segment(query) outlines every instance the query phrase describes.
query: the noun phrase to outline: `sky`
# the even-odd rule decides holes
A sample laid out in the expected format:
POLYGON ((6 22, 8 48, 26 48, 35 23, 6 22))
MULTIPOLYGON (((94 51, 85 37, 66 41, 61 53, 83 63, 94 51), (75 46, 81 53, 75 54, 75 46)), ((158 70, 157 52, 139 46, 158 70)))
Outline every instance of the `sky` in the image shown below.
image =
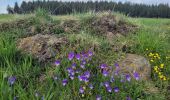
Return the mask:
MULTIPOLYGON (((155 4, 166 3, 167 5, 167 2, 170 6, 170 0, 90 0, 93 1, 111 1, 120 2, 118 1, 123 2, 127 2, 138 3, 151 4, 155 4)), ((14 3, 17 2, 18 2, 19 6, 22 2, 22 1, 26 1, 26 2, 30 1, 34 1, 32 0, 0 0, 0 14, 5 13, 7 13, 6 9, 7 7, 7 5, 14 6, 14 3)), ((89 1, 87 0, 57 0, 60 1, 89 1)), ((53 1, 58 1, 56 0, 50 0, 53 1)), ((34 0, 35 1, 37 0, 34 0)))

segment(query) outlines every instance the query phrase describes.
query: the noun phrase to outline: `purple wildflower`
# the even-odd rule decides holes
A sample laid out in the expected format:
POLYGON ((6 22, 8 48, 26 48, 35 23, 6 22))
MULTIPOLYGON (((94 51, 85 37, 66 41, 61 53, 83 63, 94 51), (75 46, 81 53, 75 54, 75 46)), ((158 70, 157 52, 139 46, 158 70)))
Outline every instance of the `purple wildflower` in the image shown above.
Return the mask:
POLYGON ((71 75, 69 76, 72 81, 74 79, 74 75, 71 75))
POLYGON ((107 80, 105 83, 104 81, 104 85, 106 88, 110 86, 110 84, 107 80))
POLYGON ((66 79, 65 78, 62 82, 63 86, 66 86, 68 84, 68 80, 66 79))
POLYGON ((84 76, 88 78, 90 77, 90 73, 91 72, 87 71, 85 73, 84 71, 84 76))
POLYGON ((140 77, 139 73, 135 72, 134 71, 133 75, 136 80, 139 80, 140 78, 140 77))
POLYGON ((86 60, 82 60, 82 64, 86 65, 84 64, 86 64, 86 60))
POLYGON ((78 78, 80 81, 84 81, 87 80, 87 77, 86 77, 82 75, 80 76, 78 76, 78 78))
POLYGON ((87 59, 88 58, 88 54, 84 53, 82 55, 83 59, 87 59))
POLYGON ((107 65, 105 64, 101 64, 100 68, 103 69, 107 68, 107 65))
POLYGON ((77 60, 80 60, 81 58, 81 56, 82 55, 78 54, 75 56, 77 60))
POLYGON ((16 77, 14 76, 12 76, 8 78, 8 82, 11 86, 12 85, 15 83, 16 79, 16 77))
POLYGON ((78 69, 74 72, 76 73, 80 73, 81 71, 82 70, 78 69))
POLYGON ((126 77, 126 80, 130 82, 131 78, 132 77, 128 74, 124 77, 126 77))
POLYGON ((116 63, 113 65, 117 68, 120 66, 118 65, 120 64, 116 63))
POLYGON ((102 97, 99 95, 97 95, 96 98, 96 100, 102 100, 102 97))
POLYGON ((67 68, 68 73, 74 72, 74 70, 70 67, 67 68))
POLYGON ((89 50, 88 52, 88 56, 90 56, 90 58, 93 54, 93 52, 89 50))
POLYGON ((80 81, 89 82, 90 73, 91 72, 87 71, 82 74, 84 75, 79 75, 78 78, 80 81))
POLYGON ((68 55, 68 59, 71 60, 74 58, 74 52, 70 52, 68 55))
POLYGON ((84 88, 82 87, 80 87, 79 91, 82 95, 84 92, 84 88))
POLYGON ((80 66, 82 69, 85 69, 85 65, 81 63, 80 66))
POLYGON ((105 75, 105 77, 109 75, 109 72, 107 70, 103 70, 102 73, 104 77, 105 75))
POLYGON ((92 89, 94 88, 92 84, 89 84, 89 88, 92 89))
POLYGON ((73 69, 76 69, 76 63, 73 63, 72 66, 73 69))
POLYGON ((115 93, 119 92, 119 88, 117 87, 115 87, 114 90, 115 93))
POLYGON ((116 74, 116 77, 119 73, 119 71, 117 69, 114 73, 115 76, 116 74))
POLYGON ((107 91, 111 93, 112 92, 112 88, 109 86, 105 88, 107 89, 107 91))
POLYGON ((114 82, 114 78, 113 75, 110 79, 110 82, 113 83, 114 82))
POLYGON ((56 60, 55 63, 56 66, 59 66, 60 64, 60 60, 56 60))
POLYGON ((132 99, 128 96, 127 95, 126 100, 130 100, 132 99))

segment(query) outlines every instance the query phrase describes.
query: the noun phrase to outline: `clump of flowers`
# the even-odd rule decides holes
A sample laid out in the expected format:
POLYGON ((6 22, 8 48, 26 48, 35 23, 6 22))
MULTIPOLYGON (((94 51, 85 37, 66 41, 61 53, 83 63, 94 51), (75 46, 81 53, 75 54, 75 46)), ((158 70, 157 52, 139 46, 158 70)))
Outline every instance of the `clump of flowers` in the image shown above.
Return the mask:
MULTIPOLYGON (((74 82, 72 85, 74 89, 73 88, 73 93, 79 94, 80 97, 84 97, 92 95, 95 95, 96 99, 97 100, 101 100, 102 98, 102 94, 99 93, 102 91, 106 92, 104 93, 113 94, 117 94, 121 91, 123 91, 122 87, 124 87, 124 85, 120 85, 118 82, 122 83, 123 84, 124 82, 129 83, 134 77, 134 80, 138 81, 140 78, 139 74, 136 72, 133 73, 133 77, 129 74, 123 75, 123 77, 119 74, 120 68, 119 64, 115 63, 115 65, 113 66, 108 66, 108 65, 104 63, 100 63, 97 61, 93 59, 94 55, 94 53, 90 50, 86 51, 81 53, 69 52, 67 56, 67 60, 66 62, 68 66, 64 69, 64 75, 62 74, 64 76, 63 79, 61 79, 62 86, 66 87, 71 85, 68 85, 74 82), (78 86, 78 90, 75 90, 75 82, 78 82, 76 86, 78 86), (97 91, 99 92, 94 92, 97 91)), ((62 69, 63 69, 62 62, 63 61, 56 60, 55 63, 56 66, 62 69)), ((126 99, 127 97, 123 98, 126 99)), ((129 95, 128 98, 130 98, 129 95)))
POLYGON ((151 65, 152 63, 153 69, 154 75, 155 75, 160 79, 164 81, 168 80, 168 78, 167 78, 165 74, 164 76, 165 65, 166 64, 162 63, 161 57, 159 53, 155 52, 149 52, 148 50, 150 49, 146 49, 148 52, 148 54, 147 55, 150 60, 151 65))

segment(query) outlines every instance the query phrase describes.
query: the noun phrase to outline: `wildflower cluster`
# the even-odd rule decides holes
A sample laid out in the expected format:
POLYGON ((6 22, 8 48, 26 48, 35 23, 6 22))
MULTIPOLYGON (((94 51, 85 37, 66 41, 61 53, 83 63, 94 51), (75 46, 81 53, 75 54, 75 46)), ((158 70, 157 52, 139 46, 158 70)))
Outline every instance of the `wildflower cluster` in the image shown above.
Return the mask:
MULTIPOLYGON (((155 75, 160 79, 166 81, 167 79, 167 78, 164 74, 165 64, 163 63, 161 63, 161 57, 159 53, 148 52, 148 58, 149 58, 151 63, 154 67, 153 68, 154 75, 155 75)), ((147 51, 149 50, 147 49, 146 49, 147 51)))
MULTIPOLYGON (((80 97, 84 97, 92 95, 95 95, 96 99, 97 100, 101 100, 102 98, 101 94, 99 93, 103 90, 100 89, 102 89, 107 93, 114 94, 119 92, 122 90, 120 85, 115 84, 115 79, 120 79, 120 75, 119 74, 120 68, 118 64, 116 63, 114 66, 114 67, 108 65, 104 63, 103 64, 93 63, 96 61, 93 61, 94 53, 90 50, 89 50, 86 52, 77 53, 73 52, 68 53, 67 63, 70 66, 65 68, 66 75, 61 80, 62 86, 68 86, 68 84, 74 81, 75 82, 79 81, 78 82, 77 85, 79 89, 73 92, 80 95, 80 97), (95 66, 98 65, 100 66, 95 66), (99 92, 96 92, 97 91, 99 92)), ((123 82, 127 82, 129 83, 134 76, 134 78, 135 80, 139 80, 140 78, 139 74, 136 72, 134 72, 133 75, 127 74, 122 76, 120 81, 123 83, 123 82)), ((61 65, 63 67, 61 63, 63 61, 56 60, 55 65, 60 68, 61 65)), ((124 99, 129 98, 126 100, 131 100, 129 95, 124 99)), ((73 87, 70 88, 75 88, 74 84, 72 84, 73 87)))

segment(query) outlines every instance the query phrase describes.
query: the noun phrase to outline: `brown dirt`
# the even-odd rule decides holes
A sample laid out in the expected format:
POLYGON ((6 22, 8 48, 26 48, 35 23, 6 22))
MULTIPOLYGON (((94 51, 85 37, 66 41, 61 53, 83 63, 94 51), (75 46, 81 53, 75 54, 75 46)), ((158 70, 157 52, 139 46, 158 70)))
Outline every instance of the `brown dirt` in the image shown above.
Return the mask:
POLYGON ((114 15, 106 15, 99 17, 95 17, 91 20, 90 27, 99 35, 103 35, 109 37, 111 37, 115 35, 116 34, 127 35, 129 32, 134 31, 136 26, 127 22, 121 21, 117 21, 117 20, 114 15))

